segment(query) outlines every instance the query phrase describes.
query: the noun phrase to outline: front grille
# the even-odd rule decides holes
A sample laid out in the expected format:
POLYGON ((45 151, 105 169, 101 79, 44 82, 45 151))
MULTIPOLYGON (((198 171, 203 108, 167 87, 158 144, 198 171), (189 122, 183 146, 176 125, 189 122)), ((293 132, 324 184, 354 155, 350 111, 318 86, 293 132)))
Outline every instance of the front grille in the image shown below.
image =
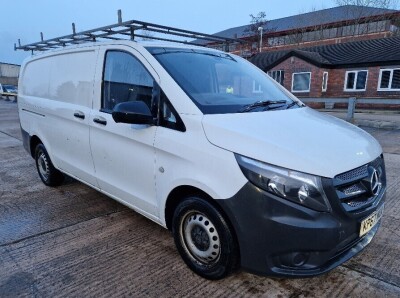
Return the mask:
POLYGON ((345 195, 350 196, 366 192, 366 189, 361 186, 357 184, 353 184, 353 185, 347 187, 342 190, 345 194, 345 195))
POLYGON ((353 180, 362 177, 366 177, 368 174, 368 165, 365 165, 363 166, 350 171, 337 175, 335 178, 344 182, 352 181, 353 180))
POLYGON ((361 207, 368 204, 373 201, 375 197, 373 196, 366 200, 363 198, 362 197, 360 198, 353 199, 346 202, 347 205, 353 208, 356 208, 361 207))
POLYGON ((371 205, 380 194, 384 191, 386 184, 386 180, 384 162, 382 157, 379 157, 368 164, 362 166, 338 175, 333 180, 334 186, 337 196, 345 210, 349 212, 354 212, 367 207, 371 205), (371 189, 371 179, 374 169, 376 169, 381 185, 379 192, 374 195, 371 189))

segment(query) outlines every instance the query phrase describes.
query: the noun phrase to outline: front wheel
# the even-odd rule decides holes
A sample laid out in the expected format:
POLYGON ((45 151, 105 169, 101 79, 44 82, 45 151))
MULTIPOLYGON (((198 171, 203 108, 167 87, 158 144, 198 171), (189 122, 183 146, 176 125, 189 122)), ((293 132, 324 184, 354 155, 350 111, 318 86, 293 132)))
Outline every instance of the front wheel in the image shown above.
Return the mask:
POLYGON ((46 149, 43 144, 37 144, 35 151, 35 160, 38 173, 43 183, 48 186, 58 186, 62 184, 64 180, 64 175, 59 171, 55 168, 51 161, 46 149))
POLYGON ((239 261, 239 255, 237 246, 234 235, 226 221, 222 215, 216 208, 206 201, 198 197, 191 197, 186 199, 177 206, 174 215, 172 229, 176 246, 181 256, 187 265, 197 274, 205 278, 213 280, 220 279, 228 275, 237 268, 239 261))

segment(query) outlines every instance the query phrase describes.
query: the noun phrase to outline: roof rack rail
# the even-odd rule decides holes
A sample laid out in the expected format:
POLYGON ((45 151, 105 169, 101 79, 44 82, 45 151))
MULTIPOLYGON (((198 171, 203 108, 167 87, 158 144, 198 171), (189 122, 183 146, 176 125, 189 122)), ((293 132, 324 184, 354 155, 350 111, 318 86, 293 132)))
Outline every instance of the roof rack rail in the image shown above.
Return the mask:
POLYGON ((245 42, 239 39, 228 38, 192 31, 166 26, 141 21, 133 20, 122 22, 122 11, 118 9, 118 23, 80 32, 76 32, 75 27, 75 23, 72 23, 72 34, 62 36, 50 39, 44 40, 42 31, 40 34, 41 36, 41 41, 25 45, 21 45, 20 39, 18 39, 18 45, 14 43, 14 50, 35 51, 45 51, 74 44, 79 44, 87 42, 95 42, 102 39, 121 40, 126 40, 128 35, 130 40, 134 40, 137 37, 152 40, 156 40, 201 46, 203 45, 190 41, 160 37, 134 33, 138 30, 144 30, 147 32, 161 33, 168 36, 185 37, 192 39, 198 39, 221 43, 225 44, 225 51, 229 53, 229 45, 233 43, 243 44, 245 42))

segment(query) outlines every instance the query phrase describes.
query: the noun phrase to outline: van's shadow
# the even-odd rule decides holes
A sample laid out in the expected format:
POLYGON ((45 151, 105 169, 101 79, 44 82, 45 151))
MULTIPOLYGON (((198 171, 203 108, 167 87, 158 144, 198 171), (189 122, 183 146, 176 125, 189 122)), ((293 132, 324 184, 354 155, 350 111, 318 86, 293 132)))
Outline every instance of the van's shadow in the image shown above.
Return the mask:
POLYGON ((63 184, 64 185, 66 186, 75 184, 80 183, 80 182, 72 177, 71 177, 67 175, 65 175, 65 178, 63 184))

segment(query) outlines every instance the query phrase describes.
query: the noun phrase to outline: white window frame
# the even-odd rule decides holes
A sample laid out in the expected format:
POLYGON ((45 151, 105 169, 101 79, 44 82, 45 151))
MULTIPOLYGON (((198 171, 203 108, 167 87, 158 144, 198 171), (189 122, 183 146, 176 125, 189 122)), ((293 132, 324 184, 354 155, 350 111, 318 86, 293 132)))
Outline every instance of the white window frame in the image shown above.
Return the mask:
POLYGON ((400 68, 389 68, 385 69, 380 69, 379 77, 378 82, 377 91, 393 91, 400 91, 400 88, 396 89, 392 88, 392 86, 393 74, 395 70, 399 70, 400 72, 400 68), (381 83, 382 75, 383 71, 390 71, 389 86, 388 88, 381 88, 381 83))
POLYGON ((362 92, 366 91, 368 82, 369 71, 366 69, 362 70, 356 70, 346 71, 345 76, 344 91, 347 92, 362 92), (358 75, 359 72, 367 72, 367 74, 365 84, 365 88, 363 89, 357 89, 355 88, 357 83, 358 75), (350 73, 355 73, 355 77, 354 82, 353 89, 347 89, 348 74, 350 73))
MULTIPOLYGON (((271 70, 273 71, 268 71, 267 74, 273 79, 281 85, 284 86, 284 79, 282 79, 282 76, 284 76, 285 70, 271 70), (277 73, 281 74, 279 76, 282 82, 277 81, 276 78, 274 78, 273 73, 277 74, 277 73)), ((278 75, 274 76, 276 77, 278 75)))
POLYGON ((309 93, 311 88, 312 73, 310 72, 296 72, 292 74, 292 81, 291 92, 294 93, 309 93), (295 75, 299 75, 297 74, 309 74, 310 76, 309 84, 308 89, 309 90, 304 90, 300 91, 296 90, 296 91, 293 90, 294 84, 294 79, 295 75))
POLYGON ((326 92, 327 91, 328 83, 329 76, 329 72, 324 71, 323 73, 322 82, 322 92, 326 92), (324 80, 325 76, 326 74, 326 81, 324 80), (325 85, 324 87, 324 83, 325 81, 325 85))

